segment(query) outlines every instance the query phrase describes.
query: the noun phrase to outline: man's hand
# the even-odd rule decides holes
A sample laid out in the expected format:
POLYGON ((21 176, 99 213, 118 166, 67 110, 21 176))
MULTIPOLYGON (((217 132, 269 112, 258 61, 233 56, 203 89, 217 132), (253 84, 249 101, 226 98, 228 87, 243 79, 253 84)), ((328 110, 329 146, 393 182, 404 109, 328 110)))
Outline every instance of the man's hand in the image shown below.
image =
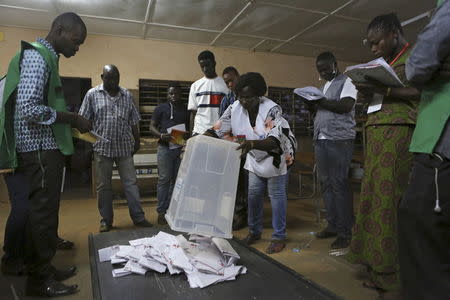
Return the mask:
POLYGON ((164 133, 163 135, 162 133, 160 137, 163 142, 170 142, 172 138, 172 136, 168 133, 164 133))
POLYGON ((89 120, 79 115, 76 115, 72 124, 71 125, 76 128, 82 133, 84 133, 88 132, 92 130, 92 122, 89 120))

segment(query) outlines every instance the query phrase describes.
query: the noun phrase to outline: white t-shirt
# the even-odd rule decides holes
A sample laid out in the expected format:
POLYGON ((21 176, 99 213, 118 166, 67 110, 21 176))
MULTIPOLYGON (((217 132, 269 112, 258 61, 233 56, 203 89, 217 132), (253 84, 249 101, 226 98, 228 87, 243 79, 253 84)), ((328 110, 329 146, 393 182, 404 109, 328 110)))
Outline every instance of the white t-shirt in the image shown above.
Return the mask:
MULTIPOLYGON (((343 86, 340 96, 339 100, 348 97, 352 98, 356 100, 357 96, 357 90, 352 81, 350 78, 347 78, 343 86)), ((330 86, 334 79, 326 82, 324 86, 323 93, 325 94, 330 86)), ((327 138, 324 134, 320 133, 319 134, 318 138, 319 140, 323 139, 327 139, 327 138)))
POLYGON ((197 111, 195 119, 193 133, 203 134, 208 129, 210 129, 219 118, 219 109, 222 98, 230 91, 221 77, 217 77, 212 79, 204 77, 192 83, 190 90, 188 106, 188 110, 195 110, 197 111))

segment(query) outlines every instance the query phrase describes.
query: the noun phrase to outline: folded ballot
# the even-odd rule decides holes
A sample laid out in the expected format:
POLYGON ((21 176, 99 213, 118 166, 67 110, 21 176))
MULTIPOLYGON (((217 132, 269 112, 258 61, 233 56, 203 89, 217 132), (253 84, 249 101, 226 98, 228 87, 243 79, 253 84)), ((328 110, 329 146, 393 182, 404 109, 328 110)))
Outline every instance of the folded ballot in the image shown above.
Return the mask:
POLYGON ((163 273, 167 271, 172 275, 184 272, 191 287, 194 288, 201 288, 224 281, 235 280, 239 274, 245 274, 248 270, 243 266, 239 266, 234 264, 240 257, 227 240, 220 238, 205 237, 196 235, 191 237, 189 241, 182 235, 175 236, 164 232, 160 232, 152 237, 147 237, 128 241, 130 245, 116 245, 98 250, 100 262, 110 261, 114 268, 112 272, 113 277, 120 277, 132 274, 144 275, 148 272, 154 272, 163 273))
POLYGON ((387 86, 392 87, 403 87, 404 85, 395 72, 391 66, 382 58, 378 58, 367 63, 361 64, 356 65, 347 67, 344 73, 349 77, 356 83, 365 83, 370 81, 370 79, 375 80, 387 86))
POLYGON ((294 89, 294 93, 299 96, 309 101, 315 101, 324 98, 326 98, 322 91, 319 89, 315 87, 311 86, 309 86, 302 88, 298 88, 294 89))

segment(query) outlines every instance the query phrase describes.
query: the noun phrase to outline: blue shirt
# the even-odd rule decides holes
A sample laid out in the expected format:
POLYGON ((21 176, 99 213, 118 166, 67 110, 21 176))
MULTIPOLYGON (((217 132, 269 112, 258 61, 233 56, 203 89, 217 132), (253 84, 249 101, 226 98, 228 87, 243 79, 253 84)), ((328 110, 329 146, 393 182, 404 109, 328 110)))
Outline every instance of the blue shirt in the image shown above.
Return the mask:
POLYGON ((223 114, 230 105, 233 104, 236 99, 235 93, 232 91, 230 91, 222 100, 220 104, 219 111, 219 116, 222 116, 223 114))
MULTIPOLYGON (((189 115, 186 107, 181 104, 177 105, 174 105, 168 102, 166 102, 158 105, 152 115, 152 119, 155 123, 155 125, 161 133, 167 133, 167 128, 173 127, 173 126, 181 124, 185 124, 187 130, 189 126, 189 115)), ((159 139, 159 143, 168 145, 168 143, 164 143, 159 139)))
POLYGON ((93 131, 107 140, 98 140, 94 145, 94 151, 101 155, 112 158, 119 157, 128 157, 132 155, 135 141, 132 132, 132 126, 137 125, 140 119, 139 114, 134 104, 131 93, 125 88, 119 87, 120 91, 116 96, 112 96, 103 88, 103 84, 89 90, 85 97, 78 113, 85 118, 92 121, 93 131))
MULTIPOLYGON (((44 59, 36 49, 28 49, 23 52, 23 57, 20 63, 21 72, 17 92, 15 111, 14 123, 16 143, 16 150, 20 153, 41 150, 49 150, 58 149, 58 147, 50 125, 54 123, 56 119, 56 111, 47 106, 47 98, 46 89, 50 73, 50 71, 44 59)), ((58 57, 58 55, 49 42, 39 37, 36 41, 49 49, 51 53, 58 57)))

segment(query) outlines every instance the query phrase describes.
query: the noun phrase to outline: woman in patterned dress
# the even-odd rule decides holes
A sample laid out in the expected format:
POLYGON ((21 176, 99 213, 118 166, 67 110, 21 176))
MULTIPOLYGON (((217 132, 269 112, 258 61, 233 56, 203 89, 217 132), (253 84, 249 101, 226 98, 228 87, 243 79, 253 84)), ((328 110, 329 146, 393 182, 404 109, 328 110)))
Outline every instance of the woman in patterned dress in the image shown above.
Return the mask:
POLYGON ((405 73, 405 64, 411 49, 410 44, 405 40, 400 22, 395 14, 390 14, 375 17, 367 28, 367 42, 376 57, 382 57, 388 62, 406 87, 388 87, 376 82, 360 84, 354 83, 359 93, 358 99, 369 99, 376 93, 384 95, 381 110, 369 114, 366 125, 367 141, 367 150, 364 164, 365 174, 363 179, 360 197, 360 206, 357 214, 349 253, 346 257, 352 262, 366 266, 371 280, 364 282, 364 286, 378 290, 382 299, 397 299, 400 295, 397 237, 397 210, 398 204, 406 188, 411 165, 412 154, 408 152, 408 147, 415 125, 417 105, 420 98, 420 91, 407 85, 405 73))

